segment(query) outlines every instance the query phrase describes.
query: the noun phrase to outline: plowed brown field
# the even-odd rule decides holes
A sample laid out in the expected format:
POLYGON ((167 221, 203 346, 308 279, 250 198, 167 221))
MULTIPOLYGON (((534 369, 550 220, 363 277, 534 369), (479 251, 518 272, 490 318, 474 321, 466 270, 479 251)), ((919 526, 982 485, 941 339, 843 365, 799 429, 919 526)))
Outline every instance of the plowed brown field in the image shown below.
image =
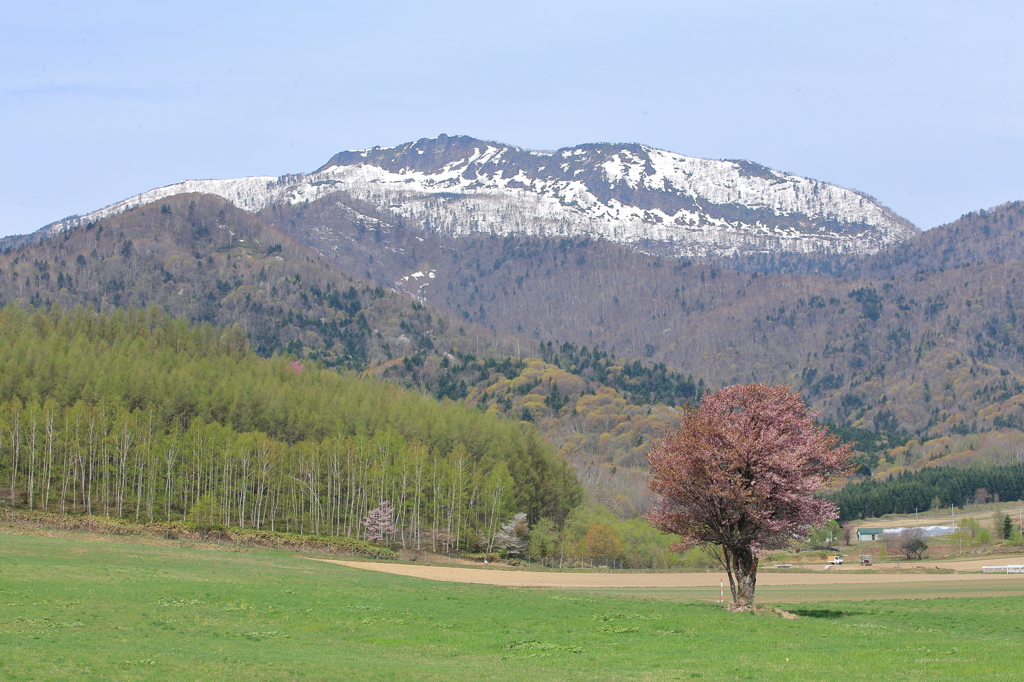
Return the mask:
MULTIPOLYGON (((428 565, 409 563, 384 563, 323 559, 316 559, 345 566, 431 580, 524 588, 539 588, 593 590, 717 588, 720 579, 727 580, 724 573, 692 573, 676 572, 654 573, 617 571, 582 573, 428 565)), ((758 587, 783 586, 869 586, 936 583, 968 585, 975 582, 997 583, 1011 591, 1024 590, 1024 575, 966 573, 960 574, 942 574, 882 572, 864 573, 823 571, 810 573, 761 572, 758 576, 758 587)), ((904 567, 923 565, 907 563, 904 567)))

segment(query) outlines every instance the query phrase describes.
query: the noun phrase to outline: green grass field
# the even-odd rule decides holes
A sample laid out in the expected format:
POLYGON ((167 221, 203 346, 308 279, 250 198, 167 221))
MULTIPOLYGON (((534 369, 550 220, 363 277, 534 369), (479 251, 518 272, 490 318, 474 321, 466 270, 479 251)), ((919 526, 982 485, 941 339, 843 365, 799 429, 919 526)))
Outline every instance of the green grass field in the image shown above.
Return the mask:
MULTIPOLYGON (((836 585, 824 586, 804 585, 782 586, 759 585, 756 590, 758 603, 791 610, 805 608, 809 603, 826 602, 838 602, 912 599, 917 600, 981 597, 1016 598, 1018 604, 1024 606, 1024 578, 1011 582, 931 582, 919 584, 897 583, 873 585, 836 585)), ((605 589, 596 594, 604 596, 622 596, 634 598, 657 599, 677 601, 707 601, 711 598, 717 599, 718 587, 717 583, 711 587, 638 588, 629 590, 605 589)), ((580 594, 593 595, 596 591, 576 590, 580 594)), ((853 608, 850 604, 846 604, 846 609, 853 608)))
POLYGON ((702 678, 773 680, 1019 680, 1024 596, 807 602, 779 605, 800 616, 797 620, 725 612, 714 604, 684 594, 620 595, 512 589, 430 582, 347 568, 274 551, 227 551, 142 544, 108 539, 0 533, 0 680, 664 680, 702 678))

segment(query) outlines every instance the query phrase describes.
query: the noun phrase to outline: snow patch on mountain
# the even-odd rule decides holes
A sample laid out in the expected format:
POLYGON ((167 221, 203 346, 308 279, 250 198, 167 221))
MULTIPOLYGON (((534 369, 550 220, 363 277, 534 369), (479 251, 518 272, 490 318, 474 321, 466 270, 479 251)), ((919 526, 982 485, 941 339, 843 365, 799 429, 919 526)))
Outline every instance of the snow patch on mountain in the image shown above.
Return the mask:
POLYGON ((335 190, 322 191, 315 183, 307 183, 305 175, 287 175, 279 177, 261 176, 222 180, 189 180, 148 191, 82 216, 77 216, 53 223, 43 229, 52 234, 82 224, 93 222, 170 197, 190 193, 204 193, 218 196, 247 211, 256 212, 276 203, 299 203, 305 201, 314 201, 335 190))
POLYGON ((427 303, 426 289, 436 277, 437 271, 432 269, 426 272, 422 271, 416 271, 401 277, 392 285, 392 290, 409 296, 420 303, 427 303))
POLYGON ((276 204, 310 203, 339 192, 381 207, 426 231, 458 236, 481 233, 551 237, 594 237, 646 248, 655 242, 657 250, 693 256, 777 251, 871 253, 916 234, 916 228, 860 192, 766 168, 749 162, 699 159, 639 145, 588 145, 551 152, 538 152, 465 138, 440 137, 400 146, 340 153, 316 173, 228 180, 192 180, 146 192, 93 213, 52 224, 43 229, 52 234, 84 222, 95 221, 173 195, 197 191, 216 195, 254 213, 276 204))

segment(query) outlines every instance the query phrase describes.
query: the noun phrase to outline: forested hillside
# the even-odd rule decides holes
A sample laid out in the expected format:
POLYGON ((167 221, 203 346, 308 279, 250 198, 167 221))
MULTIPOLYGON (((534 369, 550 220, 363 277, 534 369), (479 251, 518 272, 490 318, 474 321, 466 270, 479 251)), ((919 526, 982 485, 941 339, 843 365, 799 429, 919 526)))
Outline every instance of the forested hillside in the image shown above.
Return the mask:
POLYGON ((1024 462, 988 467, 962 467, 942 466, 891 475, 882 481, 866 480, 850 484, 828 497, 839 505, 842 520, 878 517, 888 514, 911 514, 918 510, 947 509, 951 506, 962 507, 971 504, 985 504, 993 500, 1012 501, 1024 499, 1024 462))
MULTIPOLYGON (((816 275, 764 274, 734 271, 701 261, 675 261, 639 254, 606 242, 465 238, 437 249, 428 256, 436 277, 421 292, 428 302, 440 305, 470 321, 503 331, 588 345, 627 358, 646 357, 705 380, 711 387, 753 381, 790 384, 802 390, 813 407, 838 424, 876 430, 905 431, 927 439, 961 431, 977 432, 1024 424, 1020 405, 1024 383, 1024 321, 1017 309, 1024 298, 1024 268, 1018 260, 986 260, 951 269, 922 268, 913 274, 888 274, 878 279, 850 279, 816 275)), ((957 239, 986 254, 984 230, 977 216, 966 218, 957 239)), ((1000 225, 1017 225, 1012 219, 996 220, 1012 207, 986 213, 1000 225)), ((418 246, 421 262, 429 244, 418 246)))
POLYGON ((258 356, 282 354, 335 367, 362 370, 441 399, 462 400, 504 418, 533 421, 572 464, 599 500, 629 516, 645 509, 646 497, 637 467, 643 463, 643 449, 676 420, 672 406, 694 401, 703 389, 703 380, 678 374, 662 364, 629 362, 597 349, 524 340, 496 332, 443 310, 429 309, 401 295, 340 274, 330 261, 255 217, 218 198, 205 195, 183 195, 130 211, 96 224, 83 224, 52 239, 10 247, 0 257, 0 298, 28 308, 47 309, 51 303, 68 308, 80 305, 103 312, 154 305, 189 322, 235 325, 258 356), (546 358, 563 381, 539 383, 531 356, 546 358), (499 375, 517 383, 489 389, 499 375))
POLYGON ((1024 229, 1024 201, 1013 201, 988 210, 984 209, 968 213, 952 223, 931 229, 908 241, 857 262, 859 277, 906 277, 929 271, 942 271, 970 266, 992 261, 1024 260, 1024 241, 1020 238, 1024 229))
MULTIPOLYGON (((649 368, 663 362, 679 375, 697 377, 709 387, 752 381, 789 384, 802 391, 811 406, 840 432, 858 434, 861 469, 887 472, 936 464, 993 461, 1024 446, 1024 327, 1016 308, 1024 293, 1024 271, 1019 261, 1024 205, 1019 202, 973 213, 869 257, 773 255, 704 260, 672 259, 639 253, 612 243, 582 239, 465 236, 453 239, 408 224, 381 206, 369 206, 344 198, 294 207, 275 207, 260 214, 268 221, 286 227, 302 242, 319 247, 343 268, 395 287, 473 323, 540 340, 543 358, 546 341, 567 342, 628 359, 643 358, 649 368)), ((609 473, 618 462, 639 462, 619 448, 611 458, 600 444, 615 441, 614 431, 593 441, 577 462, 604 461, 604 468, 580 475, 600 474, 614 486, 609 473)), ((508 402, 461 385, 462 378, 434 387, 503 408, 508 402)), ((512 411, 542 402, 511 397, 512 411)), ((416 366, 391 369, 389 376, 414 375, 416 366)), ((535 391, 545 404, 559 401, 541 387, 535 391)), ((554 430, 552 437, 561 445, 570 439, 554 430)), ((565 414, 553 423, 564 426, 565 414)))
POLYGON ((678 410, 708 388, 753 381, 790 384, 842 434, 857 438, 861 474, 1001 457, 1024 446, 1024 321, 1017 309, 1024 298, 1024 269, 1014 241, 1024 227, 1022 203, 974 213, 867 259, 836 259, 806 275, 744 270, 739 261, 667 259, 602 241, 505 237, 445 238, 401 221, 387 210, 337 195, 331 200, 268 208, 255 217, 214 196, 180 195, 68 231, 49 240, 13 247, 0 256, 0 298, 30 307, 85 305, 97 310, 154 305, 190 321, 239 326, 258 355, 284 354, 334 367, 354 369, 509 420, 532 422, 573 467, 595 498, 625 516, 644 510, 647 501, 642 480, 645 449, 678 420, 678 410), (341 270, 376 280, 374 284, 348 277, 341 270))
POLYGON ((383 364, 375 370, 376 375, 407 385, 418 386, 440 397, 462 400, 468 406, 509 419, 532 422, 575 468, 578 476, 596 500, 626 518, 647 510, 650 497, 643 481, 646 449, 669 428, 677 426, 681 408, 697 402, 704 389, 703 383, 670 371, 665 366, 625 362, 607 353, 565 343, 558 347, 542 343, 538 354, 548 358, 479 358, 456 351, 456 355, 417 355, 383 364))
POLYGON ((461 333, 447 312, 436 316, 408 298, 341 273, 320 255, 252 215, 219 198, 208 195, 182 195, 121 214, 99 223, 88 223, 64 232, 55 238, 6 248, 0 256, 0 304, 13 303, 44 309, 54 302, 66 310, 81 305, 104 312, 127 307, 142 309, 153 305, 191 322, 224 325, 239 324, 256 353, 265 357, 284 352, 316 360, 327 366, 361 370, 392 358, 457 344, 481 352, 503 347, 505 354, 515 348, 514 340, 468 325, 461 333))
POLYGON ((93 513, 148 520, 186 518, 196 507, 215 508, 218 522, 230 525, 360 537, 367 512, 385 498, 396 507, 397 541, 405 545, 445 543, 468 547, 493 536, 498 523, 515 511, 560 522, 583 494, 571 468, 546 444, 533 426, 451 403, 442 403, 391 384, 339 374, 314 363, 256 357, 240 328, 191 327, 155 309, 98 314, 83 309, 45 314, 9 306, 0 311, 0 453, 0 490, 5 503, 36 509, 93 513))
POLYGON ((718 259, 719 267, 747 272, 798 274, 814 274, 853 279, 881 279, 911 276, 925 272, 949 270, 990 261, 1021 260, 1024 256, 1024 242, 1020 238, 1024 225, 1024 201, 1013 201, 996 207, 969 212, 954 222, 929 229, 899 244, 891 246, 869 256, 834 254, 769 253, 718 259))

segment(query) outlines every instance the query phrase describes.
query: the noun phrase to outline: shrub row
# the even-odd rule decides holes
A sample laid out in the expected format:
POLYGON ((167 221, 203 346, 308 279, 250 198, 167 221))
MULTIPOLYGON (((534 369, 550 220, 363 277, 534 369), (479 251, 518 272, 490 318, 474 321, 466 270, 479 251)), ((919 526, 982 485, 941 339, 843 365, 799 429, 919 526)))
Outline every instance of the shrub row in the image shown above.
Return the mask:
POLYGON ((4 509, 0 511, 0 521, 8 524, 114 535, 126 535, 187 540, 199 542, 214 542, 273 549, 281 549, 313 553, 352 556, 380 559, 398 559, 395 550, 352 538, 279 532, 176 521, 171 522, 140 523, 125 519, 4 509))

